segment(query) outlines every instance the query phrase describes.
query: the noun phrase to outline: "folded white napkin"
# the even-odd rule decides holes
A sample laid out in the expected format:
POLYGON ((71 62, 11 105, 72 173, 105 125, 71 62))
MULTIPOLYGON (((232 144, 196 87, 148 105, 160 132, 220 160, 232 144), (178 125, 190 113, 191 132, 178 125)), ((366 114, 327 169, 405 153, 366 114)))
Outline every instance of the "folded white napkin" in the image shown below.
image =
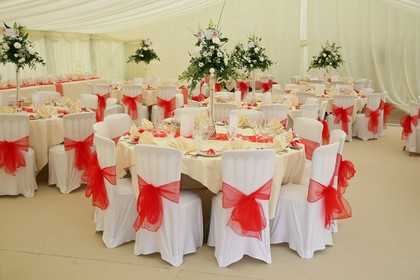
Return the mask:
POLYGON ((139 130, 135 124, 132 124, 130 128, 130 137, 132 140, 136 138, 139 138, 141 136, 141 132, 140 134, 139 130))
POLYGON ((278 134, 284 131, 285 129, 283 125, 280 121, 281 120, 276 119, 272 119, 267 123, 267 127, 268 127, 277 134, 278 134))
POLYGON ((284 134, 280 134, 282 135, 278 135, 273 139, 273 143, 269 146, 272 148, 276 150, 277 151, 283 151, 287 146, 290 142, 286 141, 286 135, 284 134))
POLYGON ((37 116, 41 118, 48 118, 52 116, 50 115, 55 115, 57 114, 57 110, 53 107, 49 106, 43 106, 37 110, 37 116))
POLYGON ((144 131, 140 136, 138 142, 138 143, 142 144, 157 145, 155 141, 154 142, 154 138, 153 134, 149 131, 144 131))
POLYGON ((252 125, 251 121, 247 118, 241 115, 239 115, 238 120, 238 127, 241 128, 252 127, 252 125))
POLYGON ((5 107, 0 107, 0 113, 8 114, 13 113, 15 112, 14 108, 10 106, 3 106, 5 107))
POLYGON ((69 110, 68 108, 69 113, 77 113, 81 111, 82 106, 79 100, 78 100, 75 102, 74 102, 70 100, 68 100, 69 104, 69 110))
POLYGON ((146 131, 154 129, 153 128, 153 123, 147 119, 142 119, 140 128, 146 131))
POLYGON ((195 128, 199 128, 205 125, 209 126, 207 125, 211 122, 210 121, 209 117, 206 111, 202 111, 200 112, 196 112, 194 115, 194 126, 195 128))
POLYGON ((292 140, 293 142, 294 137, 292 129, 289 129, 286 134, 285 139, 289 144, 292 140))
POLYGON ((234 139, 236 140, 229 141, 223 148, 223 150, 247 150, 251 149, 251 148, 250 144, 246 141, 241 139, 234 139))
POLYGON ((181 137, 176 138, 172 141, 170 142, 169 146, 183 151, 187 154, 191 153, 195 153, 198 149, 198 147, 195 140, 186 138, 181 136, 181 137))

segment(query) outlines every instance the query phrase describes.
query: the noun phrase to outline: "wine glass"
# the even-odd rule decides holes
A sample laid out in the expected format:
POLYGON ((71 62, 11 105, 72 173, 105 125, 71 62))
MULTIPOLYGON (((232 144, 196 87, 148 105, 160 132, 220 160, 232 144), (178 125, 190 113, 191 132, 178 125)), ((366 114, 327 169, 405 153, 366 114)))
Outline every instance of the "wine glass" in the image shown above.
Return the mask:
POLYGON ((254 121, 253 125, 253 129, 256 140, 257 143, 260 137, 262 129, 262 123, 261 119, 258 119, 254 121))

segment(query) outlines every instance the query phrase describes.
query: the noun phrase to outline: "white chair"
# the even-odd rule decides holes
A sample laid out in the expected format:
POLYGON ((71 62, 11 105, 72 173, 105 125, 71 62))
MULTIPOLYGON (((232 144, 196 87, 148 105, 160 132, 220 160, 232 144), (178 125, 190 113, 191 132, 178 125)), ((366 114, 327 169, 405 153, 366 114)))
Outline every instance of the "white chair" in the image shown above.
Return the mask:
POLYGON ((101 121, 99 118, 97 111, 98 107, 98 96, 94 94, 82 93, 79 97, 80 103, 82 106, 87 108, 95 112, 95 115, 96 121, 101 121))
POLYGON ((135 77, 133 80, 134 84, 137 85, 142 85, 144 80, 143 78, 139 77, 135 77))
POLYGON ((95 112, 85 112, 66 115, 63 117, 64 139, 64 144, 54 146, 49 149, 49 168, 48 185, 56 185, 62 193, 67 194, 81 186, 82 180, 81 178, 84 171, 87 168, 93 147, 93 125, 95 122, 95 112))
POLYGON ((97 120, 98 122, 103 120, 104 116, 104 112, 106 108, 116 105, 117 100, 114 98, 110 98, 110 89, 108 85, 106 84, 96 84, 98 85, 94 85, 94 94, 98 97, 97 114, 97 120))
POLYGON ((187 103, 188 107, 202 107, 200 102, 194 100, 188 99, 187 103))
POLYGON ((360 79, 353 82, 353 87, 355 91, 360 92, 364 87, 365 89, 365 85, 367 80, 365 79, 360 79))
POLYGON ((381 114, 380 106, 381 100, 381 93, 376 93, 367 96, 367 101, 365 113, 361 113, 356 115, 356 120, 353 124, 353 135, 365 141, 369 139, 377 139, 380 135, 380 125, 383 124, 383 114, 381 114))
POLYGON ((411 153, 420 153, 420 138, 417 137, 417 135, 420 135, 420 129, 418 125, 418 117, 419 105, 416 101, 410 100, 410 106, 409 113, 402 118, 400 123, 402 127, 402 140, 405 140, 405 145, 403 149, 404 151, 407 150, 411 156, 411 153))
POLYGON ((276 155, 274 150, 255 150, 253 151, 225 151, 222 155, 222 192, 212 197, 212 202, 208 245, 215 248, 215 254, 219 267, 225 267, 240 260, 245 254, 271 264, 269 219, 268 204, 270 195, 276 155), (248 206, 252 210, 248 212, 244 211, 248 206), (249 217, 249 213, 255 214, 249 217))
POLYGON ((118 104, 117 105, 111 106, 106 108, 104 112, 104 119, 108 116, 114 114, 124 113, 124 107, 122 105, 118 104))
POLYGON ((141 122, 144 118, 148 119, 148 111, 147 106, 142 105, 143 90, 141 86, 137 85, 122 85, 122 103, 124 107, 125 112, 129 114, 132 118, 132 122, 138 126, 140 126, 141 122))
POLYGON ((120 137, 126 133, 130 131, 131 125, 131 118, 128 114, 122 113, 118 113, 120 114, 114 114, 107 116, 104 119, 105 124, 106 122, 109 138, 111 139, 116 143, 117 143, 120 137))
POLYGON ((236 109, 237 108, 235 104, 225 103, 214 103, 214 115, 213 117, 214 121, 220 121, 229 120, 230 113, 231 111, 236 109))
POLYGON ((9 92, 5 91, 0 91, 0 107, 7 106, 9 105, 9 92))
POLYGON ((139 193, 137 205, 138 216, 134 226, 138 229, 135 240, 134 255, 144 255, 159 252, 162 259, 174 266, 182 265, 184 255, 196 252, 196 248, 202 246, 203 238, 203 231, 202 210, 200 197, 196 194, 188 191, 180 190, 181 167, 183 155, 182 151, 170 148, 147 145, 138 145, 134 147, 136 158, 134 176, 138 177, 139 193))
POLYGON ((322 145, 323 140, 322 137, 323 124, 315 119, 304 117, 299 117, 294 120, 293 127, 293 131, 297 136, 301 138, 304 144, 305 148, 305 173, 304 178, 302 184, 307 186, 309 182, 312 162, 313 153, 315 149, 322 145))
POLYGON ((91 160, 84 178, 87 181, 86 192, 87 197, 92 196, 92 205, 96 207, 95 220, 97 231, 103 230, 102 240, 108 248, 114 248, 126 242, 134 240, 136 234, 133 225, 137 215, 136 208, 136 202, 132 187, 131 179, 127 178, 121 179, 116 179, 115 168, 116 161, 115 150, 115 145, 112 140, 95 133, 94 140, 97 157, 91 160))
POLYGON ((324 100, 320 102, 319 109, 319 114, 318 116, 320 120, 325 120, 326 114, 328 103, 328 101, 326 100, 324 100))
POLYGON ((42 106, 45 102, 47 100, 54 103, 59 102, 62 96, 61 95, 59 92, 51 91, 38 91, 32 93, 32 102, 35 108, 38 108, 42 106))
MULTIPOLYGON (((387 98, 388 94, 387 91, 383 91, 381 95, 381 106, 380 104, 381 117, 383 120, 383 122, 379 124, 379 136, 382 137, 384 136, 384 131, 387 127, 387 118, 390 113, 395 109, 392 105, 387 103, 387 98)), ((419 99, 419 103, 420 105, 420 101, 419 99)))
POLYGON ((317 103, 315 104, 303 104, 300 108, 300 115, 301 117, 305 117, 313 119, 317 119, 319 115, 319 104, 317 103))
POLYGON ((157 86, 157 104, 152 106, 151 118, 152 122, 156 122, 165 118, 171 117, 175 108, 179 108, 183 106, 184 101, 183 95, 178 92, 177 86, 157 86))
POLYGON ((306 103, 306 99, 309 98, 314 98, 316 97, 315 94, 308 92, 296 92, 295 94, 297 98, 298 102, 298 104, 304 104, 306 103))
POLYGON ((286 129, 288 121, 288 113, 289 109, 287 105, 281 104, 273 104, 271 105, 261 105, 260 107, 260 111, 262 112, 264 121, 268 121, 274 119, 280 120, 280 121, 286 129))
POLYGON ((322 196, 324 188, 332 188, 330 192, 336 193, 337 192, 332 185, 339 143, 333 143, 316 149, 313 156, 313 163, 311 173, 311 182, 309 186, 290 184, 282 186, 279 197, 277 209, 275 217, 271 222, 271 243, 275 244, 287 242, 292 250, 296 251, 301 258, 308 259, 313 258, 314 252, 319 250, 323 250, 328 245, 333 245, 332 235, 330 224, 334 219, 348 217, 347 213, 339 213, 340 216, 332 214, 330 211, 324 211, 325 204, 330 205, 331 201, 325 201, 329 198, 322 196), (317 193, 314 187, 318 185, 319 192, 317 193), (320 196, 313 196, 320 193, 320 196))
POLYGON ((253 123, 256 121, 262 120, 263 118, 263 113, 259 111, 255 110, 241 109, 235 109, 230 111, 230 115, 235 115, 242 116, 246 118, 252 123, 253 123))
POLYGON ((0 114, 0 186, 0 195, 15 195, 22 194, 26 197, 33 197, 37 188, 36 177, 35 154, 33 149, 29 147, 29 119, 27 115, 13 114, 0 114))
POLYGON ((352 141, 352 123, 353 117, 356 113, 355 106, 356 97, 349 95, 335 95, 333 98, 333 109, 332 114, 327 116, 327 121, 330 131, 333 129, 342 129, 347 134, 346 141, 352 141))

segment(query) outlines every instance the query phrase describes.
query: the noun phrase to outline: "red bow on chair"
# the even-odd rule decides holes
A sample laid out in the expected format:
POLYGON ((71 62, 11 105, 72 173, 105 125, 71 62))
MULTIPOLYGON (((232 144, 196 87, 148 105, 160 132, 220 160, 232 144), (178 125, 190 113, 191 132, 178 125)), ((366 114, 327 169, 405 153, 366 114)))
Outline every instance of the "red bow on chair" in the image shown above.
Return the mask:
POLYGON ((233 208, 231 216, 227 224, 230 227, 234 230, 237 235, 256 238, 260 240, 262 239, 262 231, 266 226, 265 216, 261 204, 255 199, 264 200, 269 200, 270 194, 271 193, 272 179, 271 179, 252 194, 248 195, 243 194, 242 192, 224 182, 222 184, 223 197, 222 202, 223 208, 233 208))
POLYGON ((412 115, 408 114, 401 119, 400 124, 403 128, 402 135, 402 140, 406 140, 409 134, 413 132, 412 131, 411 125, 415 126, 416 128, 418 121, 418 116, 416 115, 410 116, 412 115))
POLYGON ((88 199, 88 197, 92 196, 92 206, 95 206, 103 210, 107 209, 109 202, 105 185, 105 179, 113 185, 116 185, 116 166, 111 166, 101 169, 99 165, 97 154, 98 153, 94 152, 89 162, 89 165, 82 176, 82 178, 86 183, 85 195, 88 199))
POLYGON ((147 230, 155 232, 159 229, 162 223, 163 212, 162 201, 162 197, 163 197, 175 203, 179 203, 179 195, 180 181, 173 182, 156 187, 150 184, 145 181, 139 176, 136 177, 138 178, 139 194, 137 204, 137 209, 138 215, 136 220, 133 226, 136 231, 141 227, 147 230))
POLYGON ((300 140, 303 145, 304 143, 305 149, 305 155, 306 159, 311 160, 312 160, 312 158, 314 150, 320 146, 320 143, 306 139, 303 138, 300 140))
POLYGON ((204 94, 200 93, 199 95, 194 96, 193 95, 191 99, 195 101, 200 102, 206 99, 207 98, 204 94))
POLYGON ((263 90, 263 93, 270 91, 271 88, 274 83, 272 80, 269 80, 269 81, 265 83, 261 83, 261 86, 263 90))
POLYGON ((280 120, 280 122, 286 130, 287 122, 287 118, 283 120, 280 120))
POLYGON ((131 116, 132 120, 137 120, 138 118, 138 116, 137 103, 141 103, 142 101, 142 95, 138 95, 134 97, 126 96, 128 95, 123 95, 122 103, 126 105, 128 114, 131 116))
POLYGON ((366 109, 366 117, 370 118, 368 124, 368 130, 374 134, 377 134, 378 132, 379 118, 380 114, 379 107, 377 110, 373 111, 371 109, 367 108, 366 109))
POLYGON ((327 187, 311 179, 309 183, 308 192, 308 196, 307 200, 312 203, 317 201, 322 198, 324 198, 323 204, 324 202, 325 221, 324 225, 326 229, 330 229, 330 225, 333 220, 342 219, 348 218, 352 216, 350 204, 346 201, 340 192, 335 189, 332 185, 332 181, 327 187))
POLYGON ((217 82, 215 82, 215 92, 220 92, 221 90, 221 84, 217 82))
POLYGON ((346 108, 339 107, 335 105, 333 105, 333 115, 335 116, 334 123, 337 124, 341 121, 342 125, 342 129, 347 135, 348 133, 348 126, 351 119, 352 113, 353 115, 353 110, 354 106, 350 106, 346 108))
POLYGON ((98 98, 98 104, 96 114, 96 121, 99 122, 103 120, 104 116, 104 111, 106 107, 106 100, 110 97, 110 93, 108 93, 103 95, 97 94, 96 95, 98 98))
POLYGON ((64 137, 64 145, 65 151, 68 151, 72 149, 75 149, 75 166, 78 170, 82 170, 87 168, 88 167, 90 158, 92 153, 91 151, 91 147, 93 144, 93 136, 94 138, 93 132, 92 134, 88 136, 85 140, 81 141, 75 141, 71 139, 64 137))
POLYGON ((348 180, 350 180, 355 175, 356 171, 352 162, 348 160, 342 160, 342 156, 341 154, 337 154, 336 167, 334 173, 334 175, 338 177, 338 181, 337 186, 338 190, 343 194, 345 193, 346 189, 349 185, 348 180))
POLYGON ((5 172, 15 177, 17 168, 26 166, 26 162, 22 151, 28 151, 29 143, 29 136, 24 137, 12 142, 6 141, 0 141, 0 168, 4 168, 5 172))
MULTIPOLYGON (((386 103, 382 100, 381 99, 380 106, 380 110, 383 110, 383 127, 385 128, 387 127, 386 122, 387 124, 387 118, 390 113, 396 108, 390 104, 386 103)), ((420 111, 419 109, 419 113, 420 115, 420 111)))
POLYGON ((323 120, 318 117, 318 121, 322 123, 323 124, 323 128, 322 133, 323 143, 324 145, 328 144, 330 140, 330 136, 328 124, 325 120, 323 120))
POLYGON ((164 118, 170 118, 174 110, 176 105, 176 101, 175 97, 169 100, 162 99, 159 97, 157 97, 157 104, 158 106, 163 108, 164 110, 164 118))
POLYGON ((241 99, 242 101, 245 97, 245 94, 248 92, 249 88, 249 82, 240 81, 236 83, 238 88, 241 92, 241 99))

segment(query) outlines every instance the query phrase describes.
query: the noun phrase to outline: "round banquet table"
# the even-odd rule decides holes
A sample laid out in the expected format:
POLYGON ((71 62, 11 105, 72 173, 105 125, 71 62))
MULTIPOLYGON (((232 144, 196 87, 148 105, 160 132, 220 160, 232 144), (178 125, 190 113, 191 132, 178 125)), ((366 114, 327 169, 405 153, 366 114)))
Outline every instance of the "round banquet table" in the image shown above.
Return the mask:
MULTIPOLYGON (((281 186, 285 184, 292 183, 298 184, 302 182, 304 175, 305 157, 304 148, 297 150, 290 150, 285 153, 278 153, 276 157, 276 162, 273 180, 273 184, 269 203, 270 219, 274 217, 276 211, 277 203, 280 192, 281 186)), ((182 160, 182 173, 190 177, 201 184, 201 187, 206 188, 215 194, 221 191, 222 179, 221 156, 210 157, 204 156, 197 156, 186 154, 182 160)), ((117 168, 117 176, 120 178, 125 175, 127 169, 129 169, 135 164, 134 146, 136 145, 121 139, 117 144, 116 148, 117 158, 116 162, 117 168)), ((228 141, 214 140, 207 140, 205 144, 206 149, 211 148, 221 151, 228 141)), ((137 177, 132 174, 133 186, 133 190, 136 196, 138 195, 137 177)), ((266 148, 268 144, 258 143, 250 143, 253 149, 262 148, 266 148)), ((159 146, 167 146, 167 141, 163 138, 156 138, 155 141, 159 146)), ((181 184, 181 188, 191 188, 191 186, 181 184)))

